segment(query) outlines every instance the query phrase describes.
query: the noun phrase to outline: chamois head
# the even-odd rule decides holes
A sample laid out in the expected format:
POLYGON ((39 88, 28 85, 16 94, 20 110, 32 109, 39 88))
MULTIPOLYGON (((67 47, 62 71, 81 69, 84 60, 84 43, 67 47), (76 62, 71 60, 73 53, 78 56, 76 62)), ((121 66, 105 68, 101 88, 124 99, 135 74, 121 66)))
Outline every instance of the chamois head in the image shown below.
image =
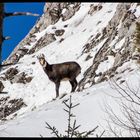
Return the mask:
POLYGON ((43 54, 41 54, 38 56, 37 57, 39 61, 42 66, 42 67, 46 67, 47 65, 47 63, 45 59, 45 55, 43 54))

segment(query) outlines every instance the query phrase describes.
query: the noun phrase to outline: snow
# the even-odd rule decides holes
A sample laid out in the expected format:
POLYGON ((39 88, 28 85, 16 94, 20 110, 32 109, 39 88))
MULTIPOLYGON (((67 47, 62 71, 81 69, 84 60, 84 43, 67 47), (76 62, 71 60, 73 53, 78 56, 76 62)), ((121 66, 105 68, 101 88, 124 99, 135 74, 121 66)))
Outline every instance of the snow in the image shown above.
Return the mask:
POLYGON ((111 46, 113 51, 115 49, 113 48, 118 39, 118 36, 116 36, 114 40, 110 43, 110 48, 111 46), (112 48, 112 46, 113 46, 113 47, 112 48))
POLYGON ((135 16, 138 17, 140 16, 140 7, 139 5, 136 9, 135 16))
MULTIPOLYGON (((47 122, 52 125, 55 125, 58 130, 62 133, 64 133, 64 127, 66 130, 67 124, 67 116, 65 112, 63 110, 64 106, 62 103, 62 101, 68 98, 70 94, 63 98, 56 101, 51 102, 44 105, 40 108, 26 114, 26 115, 19 117, 14 120, 10 121, 7 123, 1 125, 0 130, 1 131, 0 136, 25 136, 30 137, 35 136, 39 138, 40 134, 44 136, 52 136, 49 131, 45 128, 45 122, 47 122), (4 132, 1 130, 5 129, 5 131, 4 132), (39 130, 37 129, 40 128, 39 130)), ((72 94, 72 100, 74 104, 80 102, 80 104, 77 108, 73 110, 73 112, 76 116, 77 122, 77 124, 82 124, 81 129, 78 129, 82 131, 85 130, 89 130, 98 125, 104 123, 101 121, 99 121, 104 116, 100 107, 100 105, 103 100, 106 96, 104 92, 104 90, 108 88, 108 86, 104 84, 102 86, 100 85, 95 86, 94 88, 90 88, 80 93, 76 92, 72 94), (89 120, 91 120, 90 124, 89 120), (102 94, 102 96, 99 95, 102 94), (88 95, 86 94, 89 93, 88 95)), ((103 131, 102 125, 99 132, 103 131)))
MULTIPOLYGON (((89 83, 84 87, 88 88, 80 92, 70 93, 71 87, 69 82, 61 82, 59 91, 61 97, 66 92, 66 96, 61 99, 52 100, 55 96, 55 87, 54 83, 49 80, 38 61, 37 57, 40 53, 44 53, 46 59, 50 64, 59 63, 67 61, 75 61, 79 63, 82 68, 82 73, 76 78, 79 82, 83 77, 84 72, 92 65, 94 58, 103 45, 106 40, 106 38, 100 43, 92 49, 89 53, 92 58, 87 61, 84 61, 88 54, 82 54, 83 46, 89 42, 91 35, 95 35, 102 30, 106 26, 113 16, 116 10, 118 3, 102 3, 103 8, 92 16, 88 14, 90 7, 91 3, 82 3, 79 11, 71 18, 69 20, 63 21, 60 19, 56 24, 48 26, 44 31, 35 34, 37 40, 35 43, 31 44, 30 48, 42 37, 47 33, 53 33, 56 29, 64 29, 65 31, 63 35, 55 38, 56 40, 32 55, 26 55, 20 59, 19 63, 12 67, 18 67, 20 72, 24 72, 33 77, 32 82, 25 84, 18 84, 16 83, 12 84, 8 81, 3 81, 5 87, 4 91, 8 91, 8 95, 0 95, 2 97, 10 96, 10 99, 18 98, 22 98, 27 106, 23 108, 16 112, 17 116, 12 120, 13 114, 8 117, 8 121, 1 121, 0 132, 0 136, 4 137, 6 136, 10 137, 14 136, 23 137, 23 136, 30 137, 34 136, 36 137, 40 137, 40 133, 43 136, 51 137, 52 135, 45 127, 45 121, 52 125, 56 126, 61 133, 64 133, 64 131, 67 127, 67 116, 63 109, 65 105, 61 103, 66 99, 68 99, 71 94, 72 96, 73 103, 81 103, 77 108, 73 110, 76 115, 77 123, 82 125, 79 129, 82 131, 92 129, 98 125, 99 125, 99 129, 96 133, 101 134, 105 128, 107 130, 107 123, 104 119, 109 119, 105 113, 103 108, 108 102, 118 114, 119 112, 119 108, 115 101, 109 94, 113 93, 113 96, 117 92, 113 90, 108 82, 103 82, 93 86, 89 83), (65 39, 60 44, 59 40, 63 38, 65 39), (63 28, 65 24, 69 26, 67 28, 63 28), (36 62, 33 66, 32 62, 36 62), (96 24, 100 21, 100 24, 96 24), (54 30, 53 27, 57 27, 54 30)), ((103 72, 111 68, 114 62, 114 57, 110 55, 107 60, 101 62, 96 72, 96 73, 103 72)), ((127 67, 137 68, 130 62, 123 65, 118 71, 127 67)), ((120 42, 115 45, 115 49, 120 49, 125 41, 124 37, 120 42)), ((130 76, 125 79, 129 81, 134 80, 133 76, 137 74, 133 71, 130 76)), ((116 42, 117 36, 110 45, 111 48, 116 42)), ((107 131, 104 136, 109 136, 107 131)), ((121 77, 125 78, 125 75, 121 77)))
POLYGON ((115 50, 119 50, 121 48, 125 41, 125 38, 122 39, 122 40, 118 42, 115 46, 115 50))
MULTIPOLYGON (((115 99, 110 96, 112 92, 114 97, 117 93, 116 90, 112 89, 109 83, 108 82, 104 82, 99 84, 98 84, 82 91, 83 92, 68 93, 65 97, 61 99, 57 99, 56 101, 51 101, 38 108, 33 111, 20 115, 16 118, 13 120, 7 122, 3 122, 1 125, 0 130, 0 136, 10 136, 19 137, 25 136, 30 137, 34 136, 36 137, 40 137, 40 133, 43 136, 51 137, 54 135, 51 135, 50 131, 45 128, 45 122, 48 122, 51 126, 55 126, 59 131, 60 132, 64 134, 65 133, 64 131, 67 127, 67 115, 63 109, 65 106, 61 103, 65 100, 68 99, 71 94, 72 96, 72 103, 74 104, 79 103, 81 104, 74 109, 73 108, 73 112, 76 116, 77 124, 82 124, 78 131, 90 130, 98 125, 99 125, 99 129, 95 132, 100 135, 102 131, 106 129, 107 125, 107 121, 104 120, 109 119, 104 109, 105 105, 108 104, 112 106, 112 109, 118 112, 120 111, 118 105, 115 100, 115 99)), ((135 73, 137 72, 133 72, 133 74, 132 74, 128 77, 127 78, 129 82, 134 80, 134 75, 137 75, 135 81, 138 79, 138 74, 135 73)), ((107 130, 104 136, 109 136, 107 130)))
POLYGON ((139 15, 140 17, 140 6, 137 6, 137 3, 134 3, 130 8, 130 9, 138 19, 139 15))
POLYGON ((100 72, 104 72, 111 68, 113 66, 114 62, 114 56, 108 56, 108 60, 105 61, 100 63, 97 70, 96 69, 96 74, 99 74, 100 72))
POLYGON ((62 11, 62 15, 66 12, 66 8, 65 7, 62 11))

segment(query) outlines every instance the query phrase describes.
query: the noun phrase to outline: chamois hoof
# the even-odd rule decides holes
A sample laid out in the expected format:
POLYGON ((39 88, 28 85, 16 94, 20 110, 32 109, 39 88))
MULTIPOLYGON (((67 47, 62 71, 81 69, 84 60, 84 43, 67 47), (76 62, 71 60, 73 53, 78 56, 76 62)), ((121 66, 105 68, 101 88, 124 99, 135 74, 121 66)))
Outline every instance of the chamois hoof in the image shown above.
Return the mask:
POLYGON ((54 101, 58 98, 53 98, 52 101, 54 101))

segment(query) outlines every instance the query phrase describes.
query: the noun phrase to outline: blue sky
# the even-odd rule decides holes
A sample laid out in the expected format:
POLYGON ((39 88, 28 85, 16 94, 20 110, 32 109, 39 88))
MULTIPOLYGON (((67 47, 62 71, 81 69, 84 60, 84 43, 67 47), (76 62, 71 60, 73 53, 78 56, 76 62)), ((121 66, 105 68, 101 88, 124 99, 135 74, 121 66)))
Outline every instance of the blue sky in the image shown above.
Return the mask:
MULTIPOLYGON (((12 38, 9 40, 4 41, 3 45, 2 56, 2 60, 5 60, 10 54, 16 46, 27 34, 34 25, 37 20, 40 17, 28 16, 17 16, 13 17, 8 17, 4 19, 3 32, 4 36, 9 36, 12 38)), ((21 3, 22 2, 18 3, 5 3, 5 12, 30 12, 40 14, 40 16, 42 15, 45 2, 25 2, 21 3)))

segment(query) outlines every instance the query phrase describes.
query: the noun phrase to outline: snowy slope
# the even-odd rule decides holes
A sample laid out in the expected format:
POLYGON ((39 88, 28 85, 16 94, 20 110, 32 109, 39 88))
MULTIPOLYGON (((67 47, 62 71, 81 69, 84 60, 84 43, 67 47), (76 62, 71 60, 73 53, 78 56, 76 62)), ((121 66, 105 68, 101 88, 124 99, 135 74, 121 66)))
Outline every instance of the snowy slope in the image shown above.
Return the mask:
MULTIPOLYGON (((84 60, 86 56, 81 56, 83 47, 86 43, 90 36, 95 33, 106 25, 113 15, 114 11, 115 13, 115 6, 116 8, 117 4, 105 4, 104 8, 100 14, 100 16, 108 16, 108 21, 104 18, 102 18, 97 15, 96 16, 91 18, 87 13, 89 10, 90 4, 83 3, 85 4, 82 4, 80 10, 70 19, 64 22, 61 21, 61 19, 54 25, 57 29, 61 29, 65 24, 68 24, 68 27, 64 34, 61 38, 65 38, 65 40, 61 43, 59 43, 60 37, 58 37, 56 41, 43 48, 36 53, 32 55, 26 55, 22 58, 20 59, 19 63, 22 63, 17 65, 19 70, 27 72, 34 76, 34 77, 30 84, 22 85, 24 84, 14 84, 11 86, 9 81, 5 81, 4 85, 6 85, 4 90, 9 92, 10 98, 17 98, 22 97, 27 105, 26 110, 29 106, 29 108, 33 108, 35 106, 41 105, 45 103, 55 97, 55 90, 54 83, 51 82, 45 74, 36 57, 39 53, 44 53, 46 57, 46 60, 50 63, 58 63, 68 61, 75 61, 79 63, 82 68, 82 72, 77 79, 78 81, 82 78, 83 74, 84 71, 89 67, 92 60, 90 60, 86 62, 84 60), (93 26, 101 19, 105 21, 102 21, 102 26, 100 25, 99 27, 93 28, 93 26), (114 10, 110 13, 105 15, 105 11, 112 8, 112 6, 114 6, 114 10), (75 21, 78 22, 82 22, 80 25, 75 27, 75 21), (37 63, 34 65, 30 64, 34 61, 37 63), (82 32, 83 28, 88 29, 84 32, 82 32)), ((60 93, 69 93, 71 89, 69 82, 62 82, 61 85, 60 89, 60 93)), ((38 40, 41 36, 43 36, 44 31, 45 32, 54 32, 51 28, 52 25, 51 25, 41 33, 36 34, 38 40)), ((99 44, 99 45, 95 47, 95 51, 94 49, 92 55, 94 57, 95 54, 98 49, 102 45, 104 41, 99 44)))
MULTIPOLYGON (((99 11, 94 13, 92 16, 88 14, 89 8, 90 10, 91 3, 82 3, 80 8, 73 17, 65 21, 60 18, 58 22, 53 25, 49 25, 46 29, 39 33, 35 33, 37 41, 43 36, 47 33, 54 33, 56 29, 62 29, 66 30, 62 36, 55 36, 56 40, 38 51, 32 54, 27 54, 19 60, 19 63, 11 67, 17 67, 20 72, 24 72, 34 77, 30 83, 24 84, 15 83, 11 84, 10 81, 3 81, 4 87, 5 85, 4 91, 8 91, 8 95, 0 95, 2 97, 8 96, 12 99, 18 98, 22 98, 27 106, 22 108, 16 112, 16 117, 13 118, 14 113, 7 117, 8 121, 1 121, 0 136, 35 136, 39 137, 40 134, 44 136, 52 136, 49 131, 45 129, 45 121, 49 122, 50 124, 54 125, 63 133, 63 132, 67 125, 66 121, 67 117, 63 110, 64 106, 61 102, 66 99, 71 95, 74 103, 81 103, 74 111, 77 117, 77 123, 82 125, 80 129, 83 130, 89 130, 93 128, 97 125, 100 125, 99 129, 97 133, 99 134, 105 129, 107 129, 107 124, 105 120, 107 116, 103 109, 104 103, 108 103, 112 105, 113 109, 120 111, 116 103, 110 95, 111 93, 115 94, 117 92, 113 90, 108 82, 104 82, 93 86, 89 83, 85 85, 85 90, 78 92, 70 93, 71 89, 69 82, 61 82, 60 91, 60 95, 67 94, 64 98, 53 101, 52 100, 55 96, 55 85, 48 78, 44 72, 37 59, 37 56, 42 53, 44 53, 47 61, 51 64, 55 63, 59 63, 67 61, 75 61, 79 63, 82 68, 82 73, 76 78, 79 82, 84 76, 84 72, 92 65, 94 57, 102 47, 105 42, 107 38, 104 39, 96 46, 89 52, 93 59, 85 60, 88 55, 87 53, 83 53, 83 47, 90 39, 91 35, 94 36, 99 32, 101 32, 104 27, 106 27, 116 11, 117 3, 102 3, 103 8, 99 11), (68 25, 68 27, 64 28, 64 25, 68 25), (63 38, 64 39, 61 43, 60 40, 63 38), (32 62, 36 62, 33 66, 32 62)), ((138 78, 137 74, 138 72, 137 67, 133 61, 129 61, 123 65, 118 69, 118 72, 127 68, 135 69, 135 71, 130 72, 126 72, 121 75, 122 78, 131 83, 134 79, 138 78), (127 77, 128 73, 131 76, 127 77)), ((108 60, 101 62, 97 69, 96 74, 98 74, 107 70, 113 66, 114 62, 114 57, 109 55, 108 60)), ((117 43, 114 49, 118 49, 121 48, 124 42, 124 38, 121 41, 117 43)), ((114 45, 116 40, 115 39, 111 42, 110 46, 114 45)), ((109 136, 109 132, 105 132, 105 136, 109 136)), ((32 48, 35 43, 34 43, 29 47, 32 48)), ((7 69, 2 71, 2 75, 7 69)), ((136 85, 138 80, 134 80, 136 85)), ((97 76, 95 80, 99 79, 97 76)), ((138 10, 137 13, 138 16, 138 10)))
MULTIPOLYGON (((60 133, 65 134, 64 130, 67 128, 67 121, 68 117, 63 108, 66 108, 62 102, 68 99, 71 94, 72 96, 72 103, 74 104, 79 103, 81 104, 74 109, 73 108, 73 112, 76 116, 77 124, 81 124, 80 131, 90 130, 94 128, 97 124, 100 128, 96 130, 95 134, 99 135, 105 130, 104 136, 113 136, 107 131, 108 129, 107 120, 109 120, 108 116, 105 111, 105 105, 111 105, 112 109, 116 111, 120 116, 122 115, 120 111, 120 109, 116 101, 116 98, 111 97, 113 96, 118 97, 116 90, 112 89, 110 84, 107 82, 103 82, 85 90, 82 92, 69 93, 69 94, 61 99, 58 99, 54 101, 50 101, 38 108, 33 111, 18 116, 13 120, 6 122, 1 122, 0 132, 0 136, 24 136, 31 137, 35 136, 36 137, 40 137, 40 135, 50 137, 51 137, 55 136, 51 134, 49 130, 44 127, 46 126, 45 122, 48 122, 51 126, 55 126, 59 131, 60 133)), ((132 84, 134 80, 134 76, 135 78, 135 85, 132 85, 133 87, 138 86, 139 76, 139 72, 134 71, 130 75, 130 76, 126 78, 127 72, 124 76, 128 82, 132 84)), ((125 136, 130 136, 129 134, 124 132, 125 136)))
MULTIPOLYGON (((67 114, 64 112, 63 107, 64 109, 64 104, 62 104, 62 101, 68 98, 70 94, 63 98, 56 101, 50 102, 40 108, 25 115, 17 118, 16 119, 5 124, 1 125, 0 132, 0 136, 35 136, 39 137, 40 134, 44 136, 52 136, 54 135, 50 135, 50 131, 45 128, 45 122, 47 122, 53 126, 57 126, 56 127, 60 132, 64 134, 65 133, 64 131, 67 127, 67 114)), ((114 104, 113 100, 108 96, 104 92, 106 89, 108 92, 112 92, 108 85, 104 83, 101 85, 97 85, 93 88, 91 88, 80 93, 73 93, 72 95, 72 99, 73 103, 77 103, 80 102, 79 106, 73 110, 73 112, 76 116, 77 122, 77 124, 82 124, 81 128, 79 129, 82 131, 91 129, 98 125, 100 126, 98 134, 99 134, 103 131, 105 127, 103 123, 104 117, 105 115, 101 112, 103 112, 102 107, 103 109, 103 102, 104 102, 106 98, 109 102, 114 104)))

